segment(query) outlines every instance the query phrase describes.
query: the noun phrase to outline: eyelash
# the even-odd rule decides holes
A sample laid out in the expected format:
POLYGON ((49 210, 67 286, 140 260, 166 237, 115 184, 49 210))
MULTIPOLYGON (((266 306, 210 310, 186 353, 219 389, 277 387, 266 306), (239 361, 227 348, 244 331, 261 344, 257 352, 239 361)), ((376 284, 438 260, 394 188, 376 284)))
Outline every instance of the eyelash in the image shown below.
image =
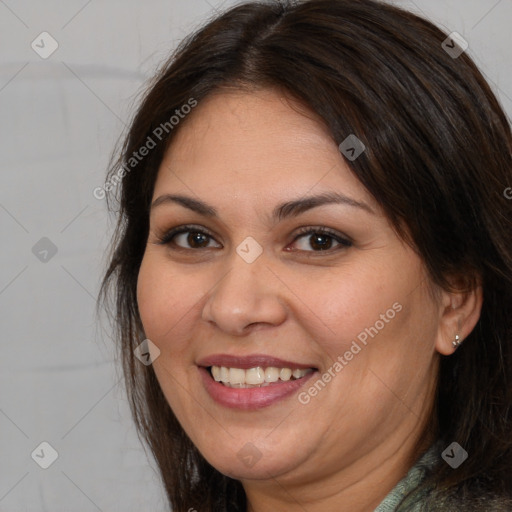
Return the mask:
MULTIPOLYGON (((322 227, 303 227, 305 228, 300 228, 292 242, 295 243, 298 239, 307 235, 316 235, 328 236, 335 240, 339 245, 334 248, 330 248, 326 250, 321 250, 301 251, 304 252, 319 253, 324 254, 333 252, 350 247, 354 244, 348 237, 344 237, 328 228, 322 227)), ((157 245, 171 245, 174 237, 181 234, 189 232, 194 233, 198 233, 214 239, 214 236, 210 233, 202 228, 192 225, 183 225, 170 230, 161 236, 158 237, 157 245)), ((186 248, 175 245, 174 250, 192 251, 202 249, 192 248, 186 248)), ((204 249, 209 249, 209 247, 205 247, 204 249)))

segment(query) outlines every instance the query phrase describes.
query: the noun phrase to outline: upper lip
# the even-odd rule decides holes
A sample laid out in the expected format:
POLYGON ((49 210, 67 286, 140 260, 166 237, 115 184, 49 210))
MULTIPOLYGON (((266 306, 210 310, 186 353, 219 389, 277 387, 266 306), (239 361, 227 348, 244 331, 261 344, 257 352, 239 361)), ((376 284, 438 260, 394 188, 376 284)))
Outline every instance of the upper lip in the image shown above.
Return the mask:
POLYGON ((241 356, 226 354, 214 354, 200 359, 197 363, 198 366, 206 367, 215 366, 234 368, 247 369, 258 367, 264 367, 262 368, 272 367, 298 369, 305 369, 314 368, 312 365, 289 361, 282 359, 262 354, 254 354, 245 356, 241 356))

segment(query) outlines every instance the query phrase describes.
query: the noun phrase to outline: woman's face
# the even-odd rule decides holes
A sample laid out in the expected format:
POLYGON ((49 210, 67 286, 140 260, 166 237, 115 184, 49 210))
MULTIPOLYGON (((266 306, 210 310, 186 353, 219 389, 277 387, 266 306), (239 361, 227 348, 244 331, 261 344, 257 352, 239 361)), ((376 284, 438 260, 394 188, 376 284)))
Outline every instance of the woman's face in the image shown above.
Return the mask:
POLYGON ((252 93, 222 91, 201 102, 182 126, 161 165, 155 187, 150 219, 150 232, 138 280, 138 302, 146 336, 161 350, 153 368, 168 402, 183 427, 205 458, 222 473, 244 481, 281 477, 279 482, 298 483, 350 470, 354 479, 400 450, 413 447, 430 410, 436 372, 435 344, 439 334, 440 305, 433 299, 421 259, 397 237, 374 199, 354 176, 328 132, 315 116, 271 90, 252 93), (165 244, 158 243, 171 229, 188 225, 165 244), (246 388, 246 383, 264 380, 269 384, 246 388))

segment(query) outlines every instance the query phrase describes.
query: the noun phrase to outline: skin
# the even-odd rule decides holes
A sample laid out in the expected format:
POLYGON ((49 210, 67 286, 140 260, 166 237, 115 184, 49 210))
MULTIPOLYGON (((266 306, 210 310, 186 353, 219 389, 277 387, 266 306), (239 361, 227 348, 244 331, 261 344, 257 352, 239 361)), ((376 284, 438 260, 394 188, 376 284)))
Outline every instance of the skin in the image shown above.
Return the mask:
POLYGON ((440 353, 450 355, 455 334, 464 339, 477 322, 482 301, 479 289, 465 295, 435 290, 418 255, 396 235, 377 203, 353 174, 325 126, 315 115, 275 90, 261 90, 256 92, 224 91, 208 96, 182 124, 160 167, 152 200, 166 194, 180 194, 207 203, 217 210, 218 218, 207 217, 176 203, 167 202, 151 209, 150 232, 138 279, 138 302, 145 333, 162 351, 153 366, 165 396, 185 431, 208 461, 221 472, 242 481, 251 511, 277 510, 319 512, 347 510, 355 512, 373 511, 418 457, 417 442, 423 438, 422 449, 426 449, 432 438, 421 434, 429 421, 440 353), (214 402, 206 392, 196 362, 210 354, 266 354, 315 367, 322 376, 339 356, 343 356, 360 333, 372 326, 397 302, 402 307, 330 382, 304 406, 295 394, 265 408, 247 411, 228 409, 214 402), (271 220, 271 213, 278 204, 334 190, 370 207, 372 212, 345 204, 324 204, 283 220, 271 220), (159 238, 174 227, 190 223, 212 234, 201 247, 190 246, 185 233, 166 245, 158 244, 159 238), (353 241, 351 246, 340 245, 330 237, 322 241, 332 248, 320 251, 307 234, 297 238, 298 228, 324 226, 353 241), (249 235, 259 243, 264 252, 250 265, 236 253, 237 246, 249 235), (248 442, 254 445, 262 457, 250 468, 236 455, 248 442))

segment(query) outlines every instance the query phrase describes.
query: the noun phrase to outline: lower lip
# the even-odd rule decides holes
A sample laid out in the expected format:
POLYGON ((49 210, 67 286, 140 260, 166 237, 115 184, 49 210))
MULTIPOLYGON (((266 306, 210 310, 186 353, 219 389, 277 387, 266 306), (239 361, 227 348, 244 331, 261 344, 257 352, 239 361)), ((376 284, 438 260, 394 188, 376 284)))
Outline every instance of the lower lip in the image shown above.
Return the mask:
POLYGON ((208 369, 199 366, 199 369, 205 388, 214 401, 225 407, 236 409, 250 410, 263 408, 271 405, 293 394, 299 389, 311 378, 318 372, 314 371, 299 379, 274 383, 264 387, 242 388, 232 388, 218 382, 213 379, 208 369))

